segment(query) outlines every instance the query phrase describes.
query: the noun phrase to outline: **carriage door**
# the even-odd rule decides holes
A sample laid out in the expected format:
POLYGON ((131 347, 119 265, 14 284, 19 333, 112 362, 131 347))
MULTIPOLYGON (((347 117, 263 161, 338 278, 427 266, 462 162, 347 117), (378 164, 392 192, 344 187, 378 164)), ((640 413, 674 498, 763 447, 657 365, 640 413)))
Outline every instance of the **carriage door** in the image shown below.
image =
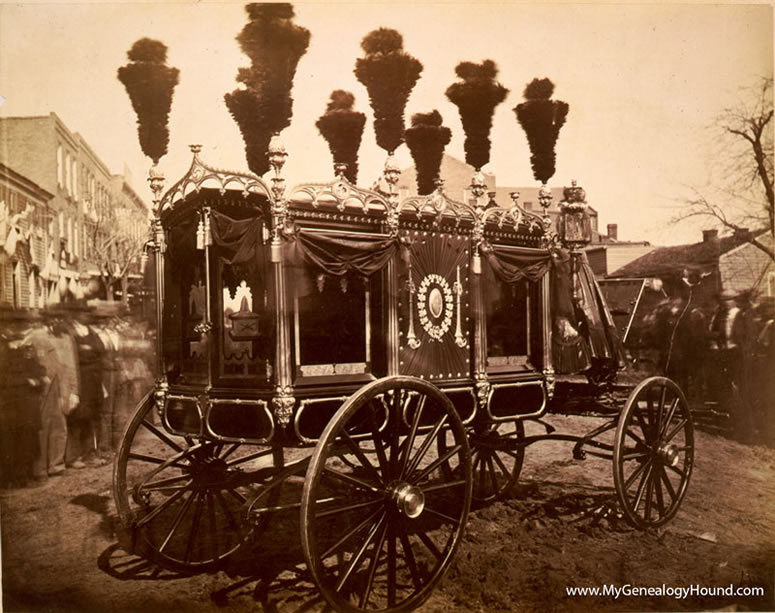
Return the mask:
POLYGON ((433 380, 454 380, 467 378, 470 371, 470 297, 469 276, 470 244, 469 237, 437 232, 407 231, 402 235, 411 240, 410 260, 404 267, 400 278, 399 307, 400 320, 399 369, 401 373, 433 380))

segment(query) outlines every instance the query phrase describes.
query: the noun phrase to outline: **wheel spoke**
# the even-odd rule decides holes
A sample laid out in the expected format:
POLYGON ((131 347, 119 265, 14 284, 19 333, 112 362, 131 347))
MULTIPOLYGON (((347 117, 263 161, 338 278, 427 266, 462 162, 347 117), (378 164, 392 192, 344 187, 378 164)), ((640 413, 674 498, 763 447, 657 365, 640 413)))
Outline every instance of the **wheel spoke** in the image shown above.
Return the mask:
POLYGON ((631 453, 625 453, 621 455, 621 460, 624 462, 632 460, 640 459, 651 456, 649 452, 633 452, 631 453))
POLYGON ((424 493, 428 493, 440 491, 447 489, 463 486, 466 484, 466 480, 459 480, 453 481, 443 482, 432 485, 425 486, 422 484, 416 484, 422 489, 424 493))
POLYGON ((499 488, 494 466, 491 454, 487 459, 487 463, 489 471, 490 479, 491 484, 493 488, 493 493, 497 493, 499 488))
POLYGON ((443 520, 448 523, 453 523, 451 524, 457 525, 460 523, 459 520, 452 517, 443 513, 433 509, 428 505, 426 504, 425 509, 424 507, 423 513, 428 513, 442 519, 443 520))
MULTIPOLYGON (((274 450, 270 449, 266 449, 244 456, 226 462, 226 465, 231 468, 237 465, 245 463, 265 456, 272 452, 274 450)), ((224 455, 221 459, 226 456, 224 455)))
POLYGON ((388 521, 387 565, 387 595, 388 607, 394 606, 396 601, 396 563, 397 559, 396 534, 396 521, 388 521))
POLYGON ((149 491, 172 489, 168 487, 187 480, 186 486, 190 485, 192 477, 188 474, 172 477, 156 481, 144 483, 140 491, 146 492, 149 491))
POLYGON ((681 419, 675 427, 665 436, 664 441, 666 443, 672 440, 677 434, 681 429, 683 429, 687 422, 687 419, 681 419))
POLYGON ((182 490, 177 492, 158 506, 154 508, 151 512, 144 516, 137 522, 136 527, 141 528, 151 521, 163 511, 177 501, 187 490, 182 490))
POLYGON ((196 539, 197 534, 201 517, 204 493, 200 493, 196 503, 196 506, 194 512, 194 516, 189 534, 187 547, 184 559, 185 563, 189 563, 191 558, 191 554, 193 550, 193 545, 196 539))
POLYGON ((425 532, 420 531, 415 533, 436 558, 438 560, 442 559, 442 554, 439 550, 435 544, 425 532))
POLYGON ((223 489, 227 492, 242 504, 246 503, 247 499, 240 493, 234 489, 228 487, 223 489))
POLYGON ((410 462, 403 476, 410 475, 415 471, 427 452, 433 441, 437 436, 442 427, 446 424, 447 416, 445 413, 437 422, 432 430, 425 439, 415 455, 410 462))
POLYGON ((626 431, 626 435, 629 436, 643 447, 648 447, 644 441, 633 432, 631 431, 629 427, 627 427, 626 431))
POLYGON ((650 474, 654 472, 651 470, 648 476, 646 488, 646 494, 644 516, 646 522, 650 522, 651 509, 652 505, 653 485, 653 481, 650 474))
POLYGON ((634 499, 633 510, 637 512, 641 502, 644 491, 646 485, 649 480, 650 475, 653 469, 653 465, 649 464, 648 470, 642 476, 634 499))
POLYGON ((373 584, 376 570, 378 565, 378 560, 382 550, 385 540, 388 527, 388 521, 383 521, 377 541, 369 568, 366 588, 358 606, 362 609, 367 605, 373 584))
POLYGON ((164 442, 170 447, 176 451, 180 453, 184 453, 184 449, 177 444, 171 439, 161 430, 152 423, 147 420, 143 420, 142 425, 151 432, 158 438, 164 442))
POLYGON ((665 432, 671 423, 674 416, 676 410, 680 401, 680 397, 675 397, 672 402, 670 408, 666 417, 660 428, 659 435, 660 437, 664 436, 665 432))
POLYGON ((324 474, 360 489, 378 493, 380 490, 369 483, 363 480, 348 474, 336 470, 328 466, 323 467, 324 474))
POLYGON ((668 477, 666 473, 663 468, 661 473, 661 477, 664 484, 670 496, 672 501, 675 501, 676 497, 676 493, 673 486, 668 477))
POLYGON ((409 476, 406 480, 416 483, 422 480, 443 464, 447 462, 448 459, 459 452, 463 445, 458 444, 428 466, 415 478, 412 480, 409 476))
POLYGON ((214 554, 214 558, 218 558, 219 547, 218 549, 219 539, 218 529, 214 496, 210 490, 206 490, 207 510, 207 514, 211 532, 210 537, 210 541, 212 544, 212 549, 214 554))
POLYGON ((498 466, 502 473, 504 477, 507 481, 511 478, 511 473, 505 465, 500 457, 497 453, 493 453, 492 457, 498 465, 498 466))
MULTIPOLYGON (((400 537, 405 559, 410 571, 415 588, 418 590, 422 587, 422 581, 408 535, 405 530, 401 530, 400 537)), ((391 583, 395 583, 395 573, 393 579, 391 583)))
POLYGON ((372 436, 379 465, 386 478, 391 478, 389 471, 389 463, 383 446, 382 437, 379 432, 374 413, 372 411, 372 436))
POLYGON ((240 531, 240 526, 234 518, 229 507, 220 490, 214 490, 213 492, 216 499, 219 503, 223 510, 224 515, 229 525, 233 531, 238 532, 240 531))
POLYGON ((673 466, 668 464, 666 467, 674 472, 680 476, 682 480, 687 478, 687 473, 684 472, 673 466))
POLYGON ((410 453, 413 446, 417 431, 420 422, 421 416, 427 398, 425 395, 421 396, 413 418, 409 434, 406 439, 403 453, 399 465, 399 471, 398 473, 401 477, 405 475, 410 453))
POLYGON ((660 518, 665 515, 665 510, 663 494, 661 487, 661 478, 663 471, 661 466, 657 464, 655 470, 656 475, 652 475, 653 487, 655 491, 657 506, 660 518))
POLYGON ((355 534, 363 529, 367 525, 375 519, 379 514, 384 512, 384 508, 378 508, 370 514, 356 526, 353 528, 332 545, 320 556, 321 562, 331 556, 334 552, 351 538, 355 534))
POLYGON ((649 466, 650 466, 651 462, 644 462, 631 473, 624 484, 623 489, 625 491, 627 491, 636 478, 649 466))
MULTIPOLYGON (((384 502, 380 499, 374 499, 368 501, 350 504, 326 509, 322 511, 316 511, 315 515, 316 519, 348 512, 353 510, 366 508, 384 502)), ((327 502, 337 500, 335 499, 331 499, 324 501, 327 502)), ((318 500, 316 504, 321 504, 322 500, 318 500)), ((300 504, 298 503, 292 506, 297 506, 300 504)))
POLYGON ((641 411, 637 408, 634 409, 635 416, 638 422, 645 440, 650 440, 651 436, 650 427, 646 423, 643 418, 641 411))
POLYGON ((185 514, 195 498, 198 498, 199 493, 192 493, 184 502, 173 521, 166 537, 159 548, 159 552, 163 552, 166 547, 169 543, 173 535, 179 526, 185 514))
POLYGON ((663 418, 665 403, 667 392, 667 387, 663 385, 661 391, 659 402, 659 411, 656 424, 655 432, 655 436, 658 438, 662 430, 663 418))
POLYGON ((372 464, 358 445, 346 431, 342 431, 341 434, 344 438, 347 445, 353 452, 358 459, 360 463, 370 474, 375 482, 384 485, 382 477, 372 464))
POLYGON ((221 457, 222 460, 226 460, 229 456, 241 446, 240 443, 233 443, 229 448, 221 457))
MULTIPOLYGON (((129 459, 148 462, 148 463, 159 464, 163 464, 168 461, 161 458, 133 452, 127 453, 127 458, 129 459)), ((187 468, 188 466, 181 464, 174 463, 170 464, 167 464, 167 466, 171 466, 183 469, 187 468)))
POLYGON ((339 579, 335 588, 337 592, 342 589, 352 573, 356 568, 360 566, 361 561, 368 547, 377 533, 381 528, 385 521, 385 515, 383 510, 383 515, 371 528, 368 533, 366 538, 359 549, 356 555, 352 557, 349 566, 339 579))

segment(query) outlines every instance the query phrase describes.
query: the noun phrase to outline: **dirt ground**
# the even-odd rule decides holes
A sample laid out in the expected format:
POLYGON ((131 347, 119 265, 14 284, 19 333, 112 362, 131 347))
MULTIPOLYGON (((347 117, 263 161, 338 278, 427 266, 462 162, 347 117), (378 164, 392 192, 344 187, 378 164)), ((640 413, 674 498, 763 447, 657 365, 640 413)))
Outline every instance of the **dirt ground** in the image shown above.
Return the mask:
MULTIPOLYGON (((508 500, 472 510, 463 542, 445 577, 420 611, 591 611, 774 610, 775 602, 775 450, 746 446, 708 433, 697 432, 694 474, 684 503, 673 521, 659 530, 635 531, 613 514, 602 513, 613 495, 610 463, 599 459, 573 460, 569 443, 545 442, 528 447, 520 484, 508 500), (764 597, 694 595, 682 600, 672 596, 568 597, 565 586, 600 586, 604 584, 640 586, 763 586, 764 597)), ((287 540, 283 555, 261 556, 260 547, 228 571, 184 577, 154 567, 131 554, 119 530, 111 493, 111 465, 69 472, 37 488, 2 491, 1 495, 3 604, 6 611, 274 611, 300 613, 327 610, 306 573, 295 534, 264 534, 277 545, 287 540)), ((561 432, 583 434, 599 423, 596 417, 550 415, 546 419, 561 432)))

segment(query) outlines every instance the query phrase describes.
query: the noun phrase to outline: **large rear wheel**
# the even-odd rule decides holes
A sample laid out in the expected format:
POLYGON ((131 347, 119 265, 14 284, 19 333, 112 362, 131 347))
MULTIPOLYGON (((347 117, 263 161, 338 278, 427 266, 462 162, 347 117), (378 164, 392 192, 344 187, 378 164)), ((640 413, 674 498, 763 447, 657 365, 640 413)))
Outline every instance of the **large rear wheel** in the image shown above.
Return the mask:
POLYGON ((471 501, 471 475, 470 454, 465 429, 452 403, 430 383, 409 376, 378 380, 361 389, 340 408, 321 436, 308 468, 301 506, 302 547, 309 569, 324 598, 335 611, 403 611, 415 608, 426 599, 447 568, 461 540, 471 501), (447 436, 447 450, 439 456, 439 438, 447 436))

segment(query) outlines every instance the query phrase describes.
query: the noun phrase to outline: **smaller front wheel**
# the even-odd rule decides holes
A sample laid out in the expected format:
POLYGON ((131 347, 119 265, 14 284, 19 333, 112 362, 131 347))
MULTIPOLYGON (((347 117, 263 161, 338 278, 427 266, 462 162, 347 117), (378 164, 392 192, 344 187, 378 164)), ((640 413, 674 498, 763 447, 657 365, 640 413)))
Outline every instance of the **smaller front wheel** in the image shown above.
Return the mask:
POLYGON ((245 503, 254 497, 262 481, 283 465, 282 448, 196 439, 170 434, 157 421, 153 395, 148 393, 128 426, 116 456, 114 468, 114 498, 120 522, 132 532, 136 552, 162 567, 181 572, 206 572, 216 568, 248 541, 255 527, 243 519, 245 503))
POLYGON ((641 382, 631 393, 620 416, 616 432, 613 463, 615 489, 625 517, 634 527, 643 528, 660 526, 670 520, 676 513, 686 492, 692 471, 694 452, 693 421, 685 396, 674 382, 664 377, 652 377, 641 382))

